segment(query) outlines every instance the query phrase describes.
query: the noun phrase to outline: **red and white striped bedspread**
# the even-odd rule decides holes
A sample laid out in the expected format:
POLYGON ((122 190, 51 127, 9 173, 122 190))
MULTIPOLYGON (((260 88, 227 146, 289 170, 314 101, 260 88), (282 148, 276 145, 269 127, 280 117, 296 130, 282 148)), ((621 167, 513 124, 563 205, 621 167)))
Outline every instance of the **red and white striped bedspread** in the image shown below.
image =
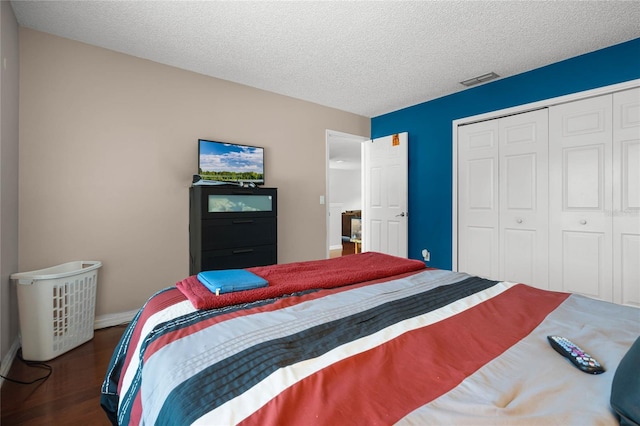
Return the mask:
POLYGON ((175 287, 153 295, 127 329, 112 359, 102 390, 102 406, 118 424, 284 425, 495 424, 617 424, 608 402, 612 376, 623 355, 640 333, 638 310, 567 294, 540 290, 525 285, 491 281, 449 271, 426 270, 382 281, 316 291, 219 309, 197 310, 175 287), (600 375, 588 375, 578 370, 550 348, 545 337, 551 333, 566 336, 600 360, 608 371, 600 375))

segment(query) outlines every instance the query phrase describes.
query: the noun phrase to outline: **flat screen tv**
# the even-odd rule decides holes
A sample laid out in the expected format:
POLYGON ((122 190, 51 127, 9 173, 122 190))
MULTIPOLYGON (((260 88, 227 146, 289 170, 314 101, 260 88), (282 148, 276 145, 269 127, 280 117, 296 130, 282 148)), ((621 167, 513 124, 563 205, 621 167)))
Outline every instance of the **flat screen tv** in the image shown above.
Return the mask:
POLYGON ((199 138, 198 170, 201 180, 225 183, 251 185, 264 185, 264 148, 260 147, 200 139, 199 138))

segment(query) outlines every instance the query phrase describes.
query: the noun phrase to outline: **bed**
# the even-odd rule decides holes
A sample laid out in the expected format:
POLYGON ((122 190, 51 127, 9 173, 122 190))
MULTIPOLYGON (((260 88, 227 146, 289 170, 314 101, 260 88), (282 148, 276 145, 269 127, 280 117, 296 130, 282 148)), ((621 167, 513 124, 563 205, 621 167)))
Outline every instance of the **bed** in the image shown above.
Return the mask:
POLYGON ((340 258, 247 269, 270 282, 267 287, 215 296, 192 276, 152 296, 128 326, 115 350, 102 387, 101 404, 113 424, 288 425, 315 425, 538 424, 634 424, 640 392, 639 359, 640 309, 608 303, 573 294, 551 292, 516 283, 499 282, 450 271, 425 268, 422 262, 369 252, 340 258), (596 375, 583 373, 550 347, 547 335, 566 336, 601 362, 607 372, 596 375))

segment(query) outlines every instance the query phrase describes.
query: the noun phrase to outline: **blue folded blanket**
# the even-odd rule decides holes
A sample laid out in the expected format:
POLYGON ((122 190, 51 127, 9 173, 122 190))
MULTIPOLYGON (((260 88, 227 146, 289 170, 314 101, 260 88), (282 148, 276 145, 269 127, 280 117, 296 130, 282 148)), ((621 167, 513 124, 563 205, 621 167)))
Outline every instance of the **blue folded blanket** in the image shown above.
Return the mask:
POLYGON ((228 270, 216 270, 200 272, 197 276, 198 280, 213 293, 219 294, 237 291, 246 290, 267 286, 269 282, 253 273, 243 269, 230 269, 228 270))

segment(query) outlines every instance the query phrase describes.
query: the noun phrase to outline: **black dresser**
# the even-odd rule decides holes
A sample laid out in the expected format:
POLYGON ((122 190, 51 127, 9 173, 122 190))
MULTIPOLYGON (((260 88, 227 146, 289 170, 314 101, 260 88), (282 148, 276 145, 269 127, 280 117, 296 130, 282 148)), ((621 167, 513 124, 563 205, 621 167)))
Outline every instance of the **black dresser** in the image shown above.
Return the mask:
POLYGON ((189 224, 190 276, 206 270, 234 269, 277 264, 277 188, 245 188, 234 186, 201 185, 190 187, 190 215, 189 224))

